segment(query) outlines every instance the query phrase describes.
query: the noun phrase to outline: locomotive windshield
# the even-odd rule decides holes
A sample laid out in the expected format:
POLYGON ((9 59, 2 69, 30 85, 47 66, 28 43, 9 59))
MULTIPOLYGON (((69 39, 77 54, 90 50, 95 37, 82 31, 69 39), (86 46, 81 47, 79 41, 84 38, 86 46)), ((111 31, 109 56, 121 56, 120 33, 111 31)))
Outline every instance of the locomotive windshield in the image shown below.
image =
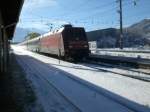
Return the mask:
POLYGON ((85 32, 83 28, 69 28, 65 30, 65 36, 66 40, 70 40, 75 41, 73 40, 79 41, 77 40, 87 41, 87 40, 85 32))

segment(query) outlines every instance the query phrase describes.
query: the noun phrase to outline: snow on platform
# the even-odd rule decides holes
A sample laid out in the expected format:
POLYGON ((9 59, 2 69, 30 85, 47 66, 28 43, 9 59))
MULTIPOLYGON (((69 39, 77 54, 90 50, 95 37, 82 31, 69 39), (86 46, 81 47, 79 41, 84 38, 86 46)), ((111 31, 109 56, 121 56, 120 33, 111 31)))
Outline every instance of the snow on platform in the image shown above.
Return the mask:
POLYGON ((97 112, 101 111, 112 112, 129 112, 130 110, 134 111, 145 112, 149 112, 150 109, 143 106, 142 105, 150 106, 150 83, 137 80, 129 78, 106 72, 101 71, 95 68, 89 66, 78 64, 73 64, 68 62, 60 61, 60 65, 58 60, 24 50, 21 46, 12 46, 17 57, 19 63, 23 68, 27 74, 27 77, 32 81, 39 98, 45 109, 48 112, 52 110, 72 112, 78 110, 85 112, 97 112), (65 96, 69 99, 69 101, 64 98, 54 90, 49 89, 50 87, 49 82, 53 85, 65 96), (68 104, 70 100, 73 104, 68 104), (59 106, 54 105, 59 103, 59 106), (56 92, 57 94, 52 97, 56 92), (65 109, 65 106, 69 108, 65 109))

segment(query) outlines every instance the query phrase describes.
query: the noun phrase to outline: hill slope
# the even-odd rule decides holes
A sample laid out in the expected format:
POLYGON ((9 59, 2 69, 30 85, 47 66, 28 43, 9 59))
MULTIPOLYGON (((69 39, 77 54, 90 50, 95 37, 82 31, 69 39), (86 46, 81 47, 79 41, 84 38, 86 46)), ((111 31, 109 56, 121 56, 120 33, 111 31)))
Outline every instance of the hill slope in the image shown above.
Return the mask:
MULTIPOLYGON (((129 27, 124 29, 124 37, 123 41, 124 41, 123 43, 124 47, 143 47, 150 46, 150 19, 145 19, 143 20, 138 23, 134 24, 129 27)), ((119 36, 119 30, 114 28, 110 28, 106 29, 98 30, 95 31, 87 32, 87 36, 89 41, 97 41, 98 43, 98 47, 103 48, 112 48, 116 47, 117 39, 119 36)))

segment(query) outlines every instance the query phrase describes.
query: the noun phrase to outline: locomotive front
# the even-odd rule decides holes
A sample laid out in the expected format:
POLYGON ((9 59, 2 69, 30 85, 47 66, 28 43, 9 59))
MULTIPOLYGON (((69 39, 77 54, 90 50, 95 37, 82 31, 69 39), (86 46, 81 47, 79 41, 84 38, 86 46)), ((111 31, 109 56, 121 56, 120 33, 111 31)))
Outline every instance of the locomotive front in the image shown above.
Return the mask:
POLYGON ((63 32, 62 32, 64 44, 65 52, 66 57, 70 57, 74 59, 81 59, 85 58, 89 56, 89 47, 88 42, 84 28, 76 27, 69 27, 65 28, 63 32))

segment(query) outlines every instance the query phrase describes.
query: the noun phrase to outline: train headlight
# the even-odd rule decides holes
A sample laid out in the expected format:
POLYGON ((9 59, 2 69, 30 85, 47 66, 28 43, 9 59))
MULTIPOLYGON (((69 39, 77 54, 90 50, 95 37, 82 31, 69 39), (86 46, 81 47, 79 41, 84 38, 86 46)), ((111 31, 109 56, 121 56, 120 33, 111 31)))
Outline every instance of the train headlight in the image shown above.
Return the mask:
POLYGON ((70 45, 69 48, 73 48, 74 47, 70 45))
POLYGON ((84 45, 85 48, 89 47, 87 46, 89 45, 84 45))

